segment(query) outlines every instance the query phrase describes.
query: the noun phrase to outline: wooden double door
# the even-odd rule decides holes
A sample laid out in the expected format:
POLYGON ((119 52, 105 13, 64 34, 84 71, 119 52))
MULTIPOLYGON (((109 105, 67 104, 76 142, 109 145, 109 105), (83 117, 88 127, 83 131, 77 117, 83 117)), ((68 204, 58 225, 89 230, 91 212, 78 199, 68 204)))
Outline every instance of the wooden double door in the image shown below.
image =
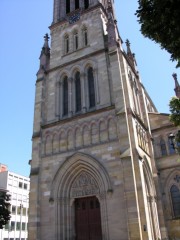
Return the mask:
POLYGON ((80 198, 75 200, 75 218, 76 236, 76 240, 102 240, 102 236, 101 219, 100 208, 100 204, 97 198, 95 197, 87 197, 85 198, 80 198))

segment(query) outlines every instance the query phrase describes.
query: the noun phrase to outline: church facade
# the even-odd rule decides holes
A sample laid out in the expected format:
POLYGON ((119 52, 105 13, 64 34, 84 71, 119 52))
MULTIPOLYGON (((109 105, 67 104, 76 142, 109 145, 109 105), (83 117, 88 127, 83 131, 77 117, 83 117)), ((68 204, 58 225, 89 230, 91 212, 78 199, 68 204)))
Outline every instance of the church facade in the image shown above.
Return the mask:
POLYGON ((170 123, 167 114, 159 114, 142 83, 136 67, 136 61, 134 55, 131 51, 129 41, 126 41, 127 51, 123 49, 122 42, 117 26, 114 9, 114 0, 54 0, 53 22, 50 27, 51 35, 51 50, 48 43, 49 38, 46 33, 40 57, 40 66, 37 74, 34 116, 32 157, 30 178, 31 182, 28 240, 137 240, 176 239, 180 239, 180 206, 180 166, 177 155, 168 138, 169 134, 177 130, 170 123))

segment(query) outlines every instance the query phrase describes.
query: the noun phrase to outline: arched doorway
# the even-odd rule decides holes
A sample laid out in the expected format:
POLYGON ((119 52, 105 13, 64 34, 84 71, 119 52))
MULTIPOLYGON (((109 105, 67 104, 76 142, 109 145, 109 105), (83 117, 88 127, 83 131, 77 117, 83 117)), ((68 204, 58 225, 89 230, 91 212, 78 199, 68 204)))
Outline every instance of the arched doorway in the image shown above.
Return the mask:
MULTIPOLYGON (((50 198, 52 202, 53 200, 56 219, 56 240, 71 240, 85 240, 87 239, 79 235, 79 231, 78 228, 82 228, 81 224, 79 225, 78 221, 82 222, 85 219, 81 218, 77 219, 78 215, 82 216, 82 209, 80 212, 76 212, 76 208, 79 200, 82 208, 82 202, 85 199, 90 208, 96 205, 97 209, 88 210, 88 218, 92 219, 96 217, 98 220, 95 227, 93 231, 87 230, 91 232, 89 234, 96 231, 97 238, 94 237, 95 233, 94 233, 93 238, 88 236, 87 240, 105 240, 109 240, 108 216, 107 207, 107 203, 108 193, 112 192, 112 188, 109 176, 104 167, 100 162, 91 156, 87 155, 83 153, 74 153, 71 157, 67 158, 58 170, 56 174, 52 183, 52 189, 50 198)), ((91 230, 93 221, 92 220, 90 224, 85 227, 91 230)))
POLYGON ((75 201, 75 226, 76 236, 76 240, 102 240, 102 234, 101 221, 100 204, 98 199, 94 196, 90 197, 78 198, 75 201))

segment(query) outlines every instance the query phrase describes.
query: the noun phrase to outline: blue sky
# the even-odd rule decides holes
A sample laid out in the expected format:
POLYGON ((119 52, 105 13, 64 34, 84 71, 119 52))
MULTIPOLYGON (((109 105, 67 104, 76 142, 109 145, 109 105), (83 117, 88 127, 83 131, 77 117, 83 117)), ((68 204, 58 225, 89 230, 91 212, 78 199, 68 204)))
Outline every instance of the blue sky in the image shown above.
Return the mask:
MULTIPOLYGON (((33 123, 33 113, 36 75, 39 65, 39 57, 43 41, 44 34, 49 32, 48 26, 50 26, 52 21, 53 5, 53 0, 0 0, 0 27, 1 31, 0 40, 0 84, 1 121, 0 128, 1 135, 0 142, 0 162, 8 165, 9 170, 28 177, 30 169, 28 162, 31 157, 31 152, 32 144, 31 140, 33 123)), ((140 27, 134 14, 138 6, 137 0, 115 0, 116 4, 116 13, 120 35, 124 42, 128 38, 131 43, 131 50, 135 53, 139 71, 143 83, 159 112, 165 113, 169 112, 168 104, 170 99, 174 94, 174 84, 172 76, 173 71, 177 73, 180 80, 180 70, 175 68, 176 63, 170 61, 170 55, 165 51, 160 49, 159 45, 143 37, 139 31, 140 27)))

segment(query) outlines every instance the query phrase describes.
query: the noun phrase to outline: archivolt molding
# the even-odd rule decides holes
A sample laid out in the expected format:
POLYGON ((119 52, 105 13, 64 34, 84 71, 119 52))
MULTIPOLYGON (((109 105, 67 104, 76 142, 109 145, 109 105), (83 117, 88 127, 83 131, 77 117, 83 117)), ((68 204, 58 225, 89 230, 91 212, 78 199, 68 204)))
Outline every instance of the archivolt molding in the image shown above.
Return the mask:
POLYGON ((103 240, 109 240, 108 222, 107 201, 107 195, 108 197, 110 192, 112 195, 112 187, 110 179, 108 174, 106 170, 102 164, 96 159, 89 155, 82 153, 74 153, 71 157, 67 158, 63 164, 61 165, 54 178, 51 187, 50 204, 53 203, 54 209, 54 213, 56 216, 56 229, 57 239, 75 239, 75 228, 74 203, 75 199, 81 197, 95 196, 99 199, 101 210, 101 219, 103 240))
POLYGON ((145 198, 147 202, 146 201, 145 206, 146 206, 146 202, 147 204, 148 207, 144 209, 146 209, 146 215, 149 219, 150 221, 150 225, 148 222, 147 225, 149 230, 148 230, 150 235, 148 236, 151 238, 156 239, 160 238, 161 234, 160 233, 160 229, 158 216, 157 205, 157 198, 155 186, 153 176, 153 174, 147 159, 144 155, 143 161, 142 159, 143 165, 143 171, 145 183, 145 191, 144 193, 146 194, 145 198))
POLYGON ((58 84, 62 83, 63 80, 66 75, 69 80, 70 75, 71 76, 68 70, 66 68, 65 70, 63 69, 62 71, 58 72, 56 79, 56 84, 58 84))
POLYGON ((97 67, 98 69, 97 62, 93 60, 88 59, 90 60, 85 61, 84 65, 83 63, 83 68, 85 71, 86 74, 88 69, 90 67, 94 68, 93 69, 94 72, 97 67))
POLYGON ((180 187, 180 181, 179 183, 175 181, 176 176, 180 176, 180 168, 176 168, 178 169, 173 169, 169 174, 166 179, 163 185, 164 187, 164 189, 168 195, 173 184, 174 185, 178 186, 179 189, 180 187))
POLYGON ((155 195, 156 197, 156 192, 154 183, 153 176, 152 172, 147 159, 146 158, 145 156, 143 159, 143 166, 144 176, 146 180, 147 185, 149 194, 154 197, 155 195))
POLYGON ((180 188, 180 182, 176 181, 176 176, 180 176, 180 168, 176 169, 173 169, 169 174, 165 180, 163 186, 163 195, 165 202, 165 209, 168 219, 169 217, 173 218, 174 216, 173 204, 172 202, 171 193, 170 191, 172 186, 174 185, 178 187, 179 190, 180 188))
POLYGON ((70 196, 70 192, 72 185, 74 182, 83 172, 86 173, 93 178, 97 185, 99 190, 99 194, 106 193, 111 190, 112 190, 112 187, 110 179, 108 174, 105 168, 104 167, 98 160, 91 156, 83 153, 76 153, 71 156, 72 157, 67 158, 57 172, 53 180, 51 190, 51 198, 56 199, 62 198, 70 196))

